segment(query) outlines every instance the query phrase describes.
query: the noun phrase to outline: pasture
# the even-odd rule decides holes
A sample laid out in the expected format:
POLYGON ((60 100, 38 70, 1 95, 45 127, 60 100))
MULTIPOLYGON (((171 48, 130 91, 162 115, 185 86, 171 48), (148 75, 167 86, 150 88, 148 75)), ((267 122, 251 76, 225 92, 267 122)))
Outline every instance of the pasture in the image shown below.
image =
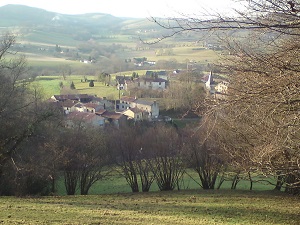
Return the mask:
POLYGON ((283 224, 292 224, 296 225, 300 223, 300 204, 299 197, 293 196, 288 196, 280 192, 269 192, 218 190, 212 190, 208 191, 200 190, 191 190, 187 191, 160 192, 140 193, 129 193, 105 195, 73 196, 29 197, 20 198, 12 197, 0 197, 0 220, 1 224, 128 224, 178 224, 182 225, 201 224, 283 224))
MULTIPOLYGON (((75 92, 79 93, 84 94, 96 95, 100 97, 106 97, 113 100, 118 98, 119 92, 114 86, 105 86, 104 83, 100 82, 94 82, 95 87, 89 87, 89 82, 81 82, 84 78, 84 76, 78 75, 74 75, 70 76, 66 76, 66 77, 65 81, 62 76, 38 76, 34 82, 33 81, 33 85, 37 85, 41 88, 43 93, 45 97, 45 99, 47 99, 54 95, 59 95, 61 90, 59 85, 61 81, 65 87, 69 87, 72 81, 74 82, 76 88, 75 92)), ((89 80, 94 80, 97 79, 93 76, 87 76, 88 81, 89 80)))

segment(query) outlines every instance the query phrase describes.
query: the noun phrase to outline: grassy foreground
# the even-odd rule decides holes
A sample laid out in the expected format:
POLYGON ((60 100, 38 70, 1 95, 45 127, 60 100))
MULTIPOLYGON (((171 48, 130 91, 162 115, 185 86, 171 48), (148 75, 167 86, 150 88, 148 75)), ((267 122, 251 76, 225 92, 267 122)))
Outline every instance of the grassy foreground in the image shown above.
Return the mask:
POLYGON ((293 196, 288 196, 279 192, 268 192, 262 191, 258 192, 223 190, 206 191, 202 190, 192 191, 154 192, 148 193, 103 195, 73 196, 35 197, 30 198, 0 197, 0 224, 158 224, 178 224, 182 225, 187 224, 300 224, 300 204, 299 197, 293 196))

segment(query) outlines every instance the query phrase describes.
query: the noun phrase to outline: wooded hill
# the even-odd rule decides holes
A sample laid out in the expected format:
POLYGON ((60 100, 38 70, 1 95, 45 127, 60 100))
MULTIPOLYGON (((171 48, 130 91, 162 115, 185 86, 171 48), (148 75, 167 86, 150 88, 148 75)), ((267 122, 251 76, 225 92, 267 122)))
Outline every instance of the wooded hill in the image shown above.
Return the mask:
POLYGON ((101 36, 118 35, 141 35, 141 33, 148 33, 149 36, 151 32, 161 32, 164 30, 156 24, 150 21, 146 18, 125 18, 115 17, 109 14, 97 13, 70 15, 51 12, 42 9, 20 5, 7 5, 0 8, 0 25, 1 29, 13 29, 18 32, 19 31, 23 38, 27 41, 36 41, 31 39, 30 33, 39 31, 40 32, 54 32, 61 34, 69 35, 76 40, 82 40, 97 39, 101 36), (76 36, 82 35, 80 39, 76 36), (22 32, 26 28, 26 33, 22 32))

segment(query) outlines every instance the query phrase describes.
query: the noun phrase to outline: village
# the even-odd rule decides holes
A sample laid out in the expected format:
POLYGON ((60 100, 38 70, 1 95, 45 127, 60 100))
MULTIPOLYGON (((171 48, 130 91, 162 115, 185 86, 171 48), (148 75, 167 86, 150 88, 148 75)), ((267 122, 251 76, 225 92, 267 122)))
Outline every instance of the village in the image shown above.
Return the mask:
MULTIPOLYGON (((128 121, 171 122, 172 120, 171 116, 160 115, 159 103, 155 100, 150 100, 133 96, 126 96, 120 95, 118 100, 107 99, 106 97, 100 97, 95 95, 83 94, 64 94, 62 95, 54 95, 48 100, 61 108, 66 119, 66 126, 72 127, 76 121, 80 121, 86 123, 96 126, 104 127, 109 124, 118 127, 122 126, 128 121)), ((156 91, 162 91, 167 90, 169 83, 169 77, 166 71, 147 71, 144 76, 133 79, 128 76, 115 76, 116 86, 118 91, 127 90, 132 87, 145 90, 146 89, 150 89, 156 91)), ((211 97, 221 99, 227 94, 228 82, 224 81, 224 80, 216 82, 213 78, 213 73, 211 72, 203 76, 201 80, 207 92, 211 97)), ((173 74, 180 72, 177 69, 173 74)))

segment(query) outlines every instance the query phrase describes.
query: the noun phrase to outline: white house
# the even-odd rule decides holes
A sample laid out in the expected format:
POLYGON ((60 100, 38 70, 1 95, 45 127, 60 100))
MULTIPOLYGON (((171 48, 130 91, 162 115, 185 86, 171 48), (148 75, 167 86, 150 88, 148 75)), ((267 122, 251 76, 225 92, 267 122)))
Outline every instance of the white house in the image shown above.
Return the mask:
POLYGON ((164 70, 160 71, 150 71, 152 70, 148 71, 150 70, 146 71, 145 76, 147 78, 160 78, 166 80, 168 80, 168 75, 167 71, 164 70))
POLYGON ((148 114, 147 116, 149 119, 156 118, 159 116, 159 107, 156 101, 149 101, 137 99, 131 104, 131 108, 135 108, 135 107, 139 109, 144 111, 148 114))
POLYGON ((135 121, 139 121, 145 119, 145 113, 147 117, 148 116, 146 112, 145 111, 140 109, 136 107, 135 108, 131 108, 127 109, 121 113, 124 115, 129 119, 131 119, 135 121))
POLYGON ((104 108, 102 105, 94 103, 87 103, 83 105, 84 111, 85 112, 95 113, 97 111, 101 109, 105 109, 104 108))
POLYGON ((166 89, 166 86, 167 80, 160 78, 140 78, 136 80, 135 81, 135 86, 142 89, 162 90, 166 89))
POLYGON ((122 96, 118 105, 119 110, 124 110, 130 108, 135 100, 138 100, 136 99, 138 98, 134 97, 123 96, 123 98, 122 96))
POLYGON ((159 115, 159 106, 157 102, 155 101, 149 101, 141 99, 139 99, 132 97, 124 96, 120 99, 120 103, 118 104, 119 110, 123 110, 123 114, 126 110, 131 109, 131 111, 127 111, 125 115, 129 116, 133 118, 137 115, 139 115, 139 118, 148 119, 157 118, 159 115))
POLYGON ((215 90, 214 97, 217 99, 223 100, 227 98, 228 90, 229 82, 225 81, 222 81, 215 86, 215 90))

